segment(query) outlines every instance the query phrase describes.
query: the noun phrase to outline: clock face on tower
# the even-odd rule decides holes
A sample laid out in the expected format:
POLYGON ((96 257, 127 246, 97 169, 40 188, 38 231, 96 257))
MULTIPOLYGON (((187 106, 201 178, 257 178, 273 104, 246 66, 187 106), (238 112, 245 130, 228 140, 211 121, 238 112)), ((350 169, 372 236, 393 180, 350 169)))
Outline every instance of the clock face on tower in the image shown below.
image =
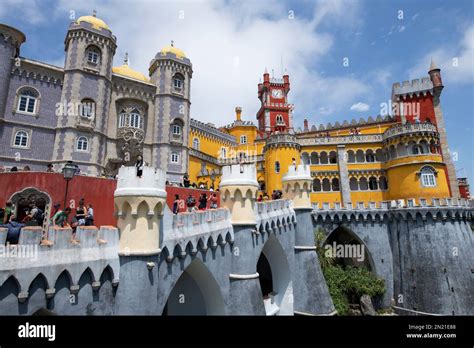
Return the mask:
POLYGON ((272 97, 278 99, 283 97, 283 91, 280 89, 273 89, 272 92, 272 97))

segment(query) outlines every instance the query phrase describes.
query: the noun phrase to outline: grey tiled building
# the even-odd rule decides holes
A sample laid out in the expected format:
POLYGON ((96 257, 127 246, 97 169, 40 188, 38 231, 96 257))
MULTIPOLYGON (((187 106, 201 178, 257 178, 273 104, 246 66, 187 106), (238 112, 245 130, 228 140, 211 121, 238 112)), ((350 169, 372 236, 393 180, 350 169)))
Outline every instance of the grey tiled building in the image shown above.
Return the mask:
POLYGON ((94 16, 82 16, 70 24, 65 40, 65 62, 63 68, 25 58, 20 55, 20 47, 26 40, 25 35, 16 29, 0 23, 0 165, 7 169, 15 166, 20 169, 28 165, 33 170, 44 170, 50 162, 57 171, 69 160, 74 161, 85 175, 114 175, 121 165, 133 163, 140 153, 149 166, 166 169, 169 181, 180 181, 183 174, 187 171, 190 98, 190 84, 192 76, 192 64, 182 51, 172 44, 159 51, 150 63, 148 77, 128 66, 127 56, 122 66, 112 67, 118 41, 105 22, 94 16))

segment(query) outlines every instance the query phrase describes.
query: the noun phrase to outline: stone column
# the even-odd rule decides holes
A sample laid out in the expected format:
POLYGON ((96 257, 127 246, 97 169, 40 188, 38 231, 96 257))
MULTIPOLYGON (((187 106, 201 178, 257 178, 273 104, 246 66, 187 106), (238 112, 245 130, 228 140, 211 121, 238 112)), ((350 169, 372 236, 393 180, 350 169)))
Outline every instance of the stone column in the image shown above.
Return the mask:
POLYGON ((283 192, 284 198, 292 199, 297 220, 295 236, 295 256, 294 293, 294 313, 301 315, 331 315, 335 314, 335 309, 320 267, 315 245, 314 233, 314 229, 312 221, 312 208, 310 198, 310 194, 312 181, 309 165, 299 165, 298 167, 290 166, 288 172, 283 178, 283 192))
POLYGON ((338 158, 339 176, 339 184, 341 192, 342 198, 342 204, 346 205, 351 202, 351 196, 350 191, 348 171, 347 162, 347 158, 345 150, 345 145, 337 145, 338 158))
POLYGON ((230 315, 265 315, 265 311, 259 281, 259 275, 256 271, 254 261, 258 256, 253 246, 252 231, 256 229, 255 201, 258 190, 258 183, 256 179, 256 168, 254 164, 223 166, 222 171, 222 176, 219 188, 221 193, 221 206, 229 209, 231 214, 231 220, 234 230, 234 239, 232 257, 232 272, 229 276, 230 282, 230 302, 228 307, 230 315))

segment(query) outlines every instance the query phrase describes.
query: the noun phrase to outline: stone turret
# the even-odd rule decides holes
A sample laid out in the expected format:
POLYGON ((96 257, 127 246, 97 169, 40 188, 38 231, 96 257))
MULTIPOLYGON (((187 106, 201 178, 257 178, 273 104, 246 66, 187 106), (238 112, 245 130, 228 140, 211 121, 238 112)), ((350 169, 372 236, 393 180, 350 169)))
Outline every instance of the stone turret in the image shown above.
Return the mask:
POLYGON ((312 180, 310 172, 310 166, 302 164, 297 166, 291 165, 288 168, 288 172, 284 175, 282 179, 283 185, 283 197, 293 200, 293 209, 302 209, 306 208, 311 209, 311 205, 310 196, 312 180))
POLYGON ((232 165, 223 167, 221 181, 219 186, 221 194, 221 206, 229 209, 231 213, 231 220, 233 225, 256 225, 255 206, 256 197, 259 186, 256 177, 256 169, 255 164, 243 164, 241 165, 232 165))
POLYGON ((143 167, 143 174, 141 178, 137 177, 135 167, 120 167, 118 175, 117 190, 116 188, 114 195, 115 210, 118 217, 117 225, 120 230, 119 254, 124 256, 139 255, 154 255, 160 252, 159 238, 162 223, 161 222, 166 201, 166 193, 165 188, 166 172, 149 167, 143 167))

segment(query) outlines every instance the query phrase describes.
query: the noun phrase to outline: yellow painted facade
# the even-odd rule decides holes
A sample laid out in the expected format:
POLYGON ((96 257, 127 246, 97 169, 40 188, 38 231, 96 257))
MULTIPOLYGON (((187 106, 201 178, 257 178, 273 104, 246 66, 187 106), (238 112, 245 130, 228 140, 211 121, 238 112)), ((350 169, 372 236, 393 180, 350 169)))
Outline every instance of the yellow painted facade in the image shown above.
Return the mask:
POLYGON ((261 186, 260 194, 265 192, 270 196, 274 190, 282 190, 282 176, 286 173, 294 157, 297 164, 304 163, 309 165, 313 179, 313 189, 310 195, 311 203, 327 204, 344 203, 344 186, 352 204, 375 202, 403 199, 414 199, 418 205, 421 199, 442 198, 451 197, 444 163, 439 150, 440 146, 438 133, 433 125, 425 125, 422 131, 418 131, 419 125, 407 126, 398 133, 394 131, 400 124, 388 119, 356 124, 358 134, 353 134, 354 124, 336 127, 326 130, 296 132, 292 135, 284 134, 262 135, 250 121, 242 121, 239 111, 235 121, 230 125, 220 128, 212 127, 214 134, 208 134, 199 127, 191 128, 189 143, 191 148, 199 140, 199 156, 190 155, 189 164, 189 175, 192 182, 203 183, 209 187, 211 183, 210 176, 211 171, 215 172, 214 188, 218 187, 221 166, 226 163, 253 162, 257 163, 257 180, 261 186), (346 173, 342 173, 341 160, 346 162, 346 173), (209 175, 203 175, 202 170, 204 166, 209 175), (228 135, 232 136, 233 142, 229 143, 228 135), (226 148, 224 158, 221 148, 226 148))

